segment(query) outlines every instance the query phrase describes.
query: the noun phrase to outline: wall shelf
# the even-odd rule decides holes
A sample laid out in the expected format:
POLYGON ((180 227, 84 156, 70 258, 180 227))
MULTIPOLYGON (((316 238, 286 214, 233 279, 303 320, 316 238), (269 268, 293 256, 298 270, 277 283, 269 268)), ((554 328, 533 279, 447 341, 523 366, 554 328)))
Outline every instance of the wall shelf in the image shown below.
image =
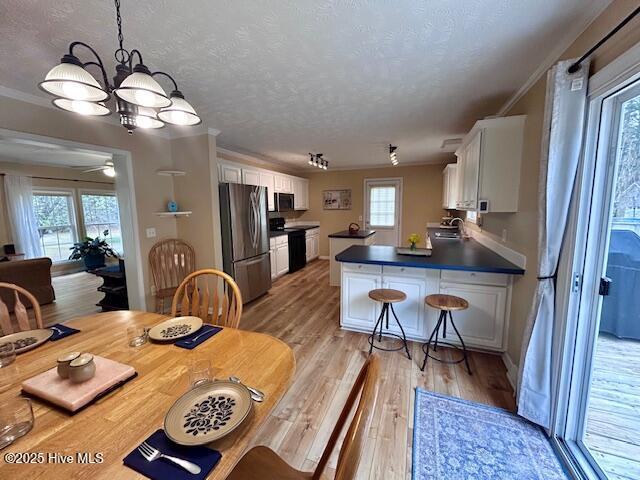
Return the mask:
POLYGON ((156 170, 156 174, 160 176, 171 176, 173 177, 178 176, 182 176, 186 175, 186 172, 181 170, 158 170, 157 172, 156 170))
POLYGON ((179 211, 177 212, 155 212, 156 217, 157 216, 164 217, 186 217, 191 215, 193 211, 179 211))

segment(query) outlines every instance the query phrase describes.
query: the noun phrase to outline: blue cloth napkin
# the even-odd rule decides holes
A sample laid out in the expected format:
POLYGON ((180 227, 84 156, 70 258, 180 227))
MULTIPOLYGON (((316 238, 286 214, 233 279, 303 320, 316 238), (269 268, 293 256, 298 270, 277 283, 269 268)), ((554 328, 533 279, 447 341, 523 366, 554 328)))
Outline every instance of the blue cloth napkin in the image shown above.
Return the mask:
POLYGON ((59 323, 54 325, 47 327, 53 331, 53 335, 50 337, 50 341, 55 341, 80 332, 80 330, 69 327, 59 323))
POLYGON ((211 325, 204 325, 201 329, 181 339, 174 344, 182 348, 191 349, 196 347, 210 338, 222 330, 222 327, 219 327, 211 325), (198 337, 196 341, 192 343, 191 339, 198 337))
POLYGON ((160 450, 163 454, 177 457, 199 465, 202 469, 199 475, 192 474, 166 459, 159 459, 152 462, 147 461, 136 448, 124 458, 123 463, 130 468, 153 480, 202 480, 211 472, 221 458, 220 452, 201 446, 181 446, 171 441, 165 434, 163 429, 159 429, 145 440, 149 445, 160 450))

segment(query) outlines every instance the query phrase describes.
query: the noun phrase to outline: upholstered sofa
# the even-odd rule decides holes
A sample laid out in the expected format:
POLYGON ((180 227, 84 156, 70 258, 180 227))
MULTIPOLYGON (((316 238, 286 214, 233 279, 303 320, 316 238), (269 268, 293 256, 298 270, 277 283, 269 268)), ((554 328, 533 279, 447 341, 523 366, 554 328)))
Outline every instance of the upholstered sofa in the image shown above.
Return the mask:
MULTIPOLYGON (((50 258, 38 258, 33 259, 4 262, 0 262, 0 282, 11 283, 16 284, 26 289, 33 294, 41 305, 52 303, 55 299, 55 295, 51 279, 51 270, 52 262, 50 258)), ((10 311, 13 311, 14 300, 13 293, 6 289, 0 289, 0 297, 8 306, 10 311)))

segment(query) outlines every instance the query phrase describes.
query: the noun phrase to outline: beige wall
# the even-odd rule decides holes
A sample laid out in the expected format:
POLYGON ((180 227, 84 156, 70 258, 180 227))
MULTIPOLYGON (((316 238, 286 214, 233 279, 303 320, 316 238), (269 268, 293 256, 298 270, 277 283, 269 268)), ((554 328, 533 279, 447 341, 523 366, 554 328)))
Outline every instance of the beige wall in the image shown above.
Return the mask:
MULTIPOLYGON (((167 202, 174 197, 172 178, 157 176, 155 170, 172 167, 171 146, 168 139, 141 131, 131 135, 122 127, 95 119, 83 118, 77 115, 5 97, 0 97, 0 128, 100 146, 124 150, 131 152, 133 172, 133 180, 136 196, 136 212, 139 224, 139 234, 143 269, 143 281, 148 306, 153 305, 150 289, 150 282, 147 257, 151 246, 160 238, 176 236, 176 221, 172 218, 162 218, 155 216, 154 212, 165 210, 167 202), (146 238, 145 230, 149 227, 156 227, 157 238, 146 238)), ((133 255, 129 251, 125 256, 133 255)))
POLYGON ((364 194, 364 178, 394 178, 401 177, 403 181, 402 222, 402 242, 412 233, 417 233, 424 239, 427 222, 439 222, 445 212, 442 208, 442 172, 444 165, 430 165, 350 170, 329 170, 308 175, 309 181, 309 210, 300 216, 299 220, 320 221, 320 256, 329 256, 328 235, 348 228, 349 223, 354 222, 363 226, 364 222, 358 219, 363 216, 364 194), (352 189, 352 210, 323 210, 322 205, 322 191, 332 189, 352 189))
POLYGON ((217 168, 215 164, 210 162, 210 147, 215 157, 215 136, 205 134, 199 136, 189 137, 172 140, 171 144, 172 154, 176 168, 186 171, 186 175, 175 178, 174 184, 176 201, 180 209, 193 211, 191 217, 177 218, 177 233, 179 237, 192 245, 196 253, 196 268, 212 268, 216 266, 216 249, 221 248, 215 236, 214 219, 216 218, 214 214, 218 207, 215 201, 218 195, 217 184, 211 181, 211 170, 217 168))
MULTIPOLYGON (((514 362, 519 362, 525 324, 536 285, 538 218, 537 191, 545 97, 546 77, 540 79, 510 110, 507 115, 527 114, 521 176, 519 213, 510 214, 486 214, 483 219, 483 231, 499 239, 504 228, 508 231, 506 245, 527 256, 527 271, 524 277, 516 280, 514 284, 508 345, 508 353, 514 362)), ((563 59, 579 57, 613 28, 637 6, 637 2, 628 0, 616 0, 600 15, 561 57, 563 59)), ((640 19, 635 19, 596 53, 592 60, 591 74, 600 70, 625 51, 640 41, 640 19)))

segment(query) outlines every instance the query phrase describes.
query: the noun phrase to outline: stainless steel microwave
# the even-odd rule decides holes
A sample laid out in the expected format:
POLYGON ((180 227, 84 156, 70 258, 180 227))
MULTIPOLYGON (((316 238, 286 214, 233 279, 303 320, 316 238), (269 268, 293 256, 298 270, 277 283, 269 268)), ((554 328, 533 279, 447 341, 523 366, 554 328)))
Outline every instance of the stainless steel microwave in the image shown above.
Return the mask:
POLYGON ((287 193, 275 193, 275 210, 278 212, 286 212, 294 210, 294 195, 287 193))

